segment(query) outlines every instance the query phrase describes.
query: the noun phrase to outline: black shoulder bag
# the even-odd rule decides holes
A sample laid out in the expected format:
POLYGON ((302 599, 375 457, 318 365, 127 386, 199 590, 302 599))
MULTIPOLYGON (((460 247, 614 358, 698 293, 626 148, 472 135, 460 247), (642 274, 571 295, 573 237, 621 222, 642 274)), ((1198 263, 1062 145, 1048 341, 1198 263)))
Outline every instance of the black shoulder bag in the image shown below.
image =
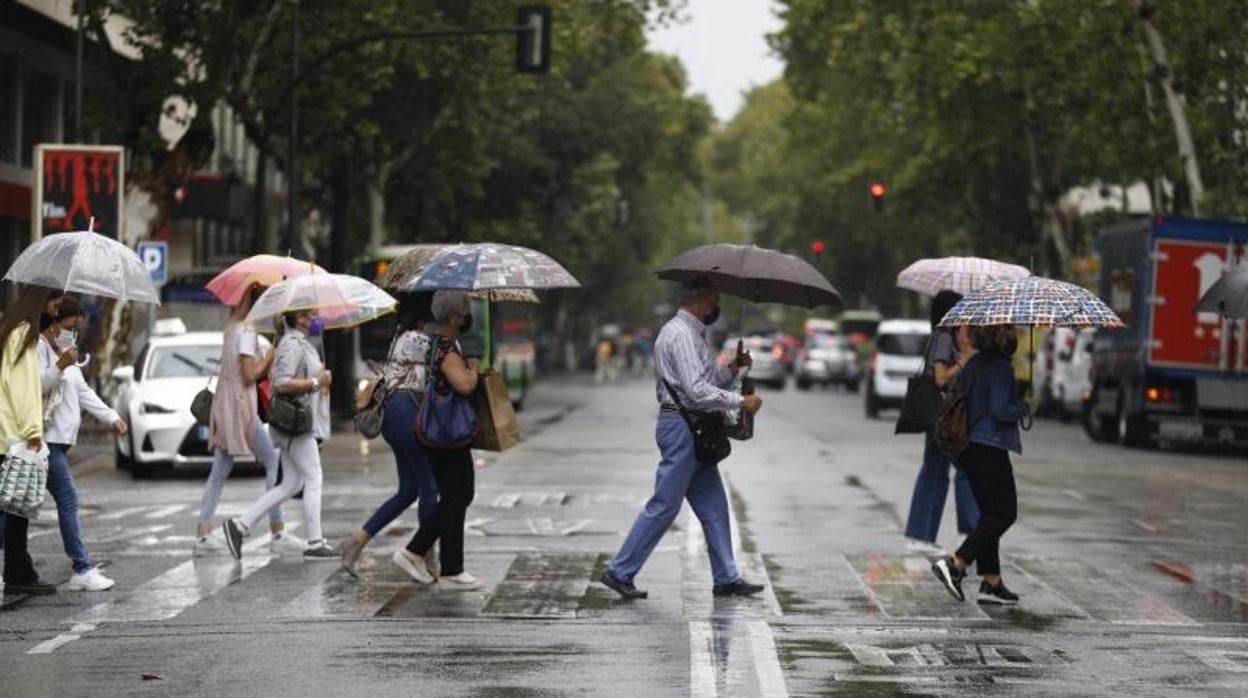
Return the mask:
MULTIPOLYGON (((924 361, 922 371, 908 379, 906 391, 895 428, 895 434, 930 432, 935 427, 938 408, 942 401, 942 390, 935 382, 934 372, 929 372, 928 368, 932 364, 930 355, 935 342, 935 332, 929 338, 924 350, 924 361)), ((942 328, 936 331, 947 331, 942 328)))
POLYGON ((695 457, 700 464, 709 466, 716 465, 731 454, 731 446, 725 430, 722 413, 717 412, 693 411, 685 408, 673 386, 664 379, 663 382, 682 417, 689 427, 694 439, 695 457))

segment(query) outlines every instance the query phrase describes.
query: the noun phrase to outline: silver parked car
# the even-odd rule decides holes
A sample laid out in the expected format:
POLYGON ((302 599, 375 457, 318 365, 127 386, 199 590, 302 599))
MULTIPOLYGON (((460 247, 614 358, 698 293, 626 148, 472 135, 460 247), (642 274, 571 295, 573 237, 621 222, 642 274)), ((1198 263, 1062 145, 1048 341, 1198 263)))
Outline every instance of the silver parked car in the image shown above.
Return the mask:
MULTIPOLYGON (((751 353, 753 363, 748 375, 757 383, 778 390, 785 388, 787 369, 783 361, 783 348, 774 338, 755 336, 744 338, 745 349, 751 353)), ((727 365, 735 359, 739 340, 729 339, 724 342, 719 358, 721 365, 727 365)))
POLYGON ((804 391, 813 385, 829 386, 835 384, 842 384, 851 392, 858 392, 862 374, 857 352, 847 339, 838 335, 812 335, 807 338, 804 348, 798 358, 796 373, 796 386, 804 391))

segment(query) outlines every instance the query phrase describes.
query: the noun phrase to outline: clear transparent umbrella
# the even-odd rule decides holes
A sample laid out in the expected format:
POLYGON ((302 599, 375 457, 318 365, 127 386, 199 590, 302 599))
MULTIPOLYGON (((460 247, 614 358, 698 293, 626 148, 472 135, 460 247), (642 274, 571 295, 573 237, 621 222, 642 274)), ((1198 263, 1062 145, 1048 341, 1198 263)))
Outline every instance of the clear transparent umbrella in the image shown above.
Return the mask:
POLYGON ((14 262, 4 276, 5 280, 21 284, 32 284, 60 290, 118 299, 124 301, 135 301, 159 304, 160 297, 147 269, 134 251, 115 240, 93 232, 82 231, 51 234, 37 241, 25 249, 14 262))
POLYGON ((267 321, 289 312, 301 310, 315 310, 328 329, 348 328, 365 323, 394 311, 398 301, 371 282, 351 275, 326 273, 308 275, 279 282, 271 287, 258 299, 247 317, 247 321, 259 327, 267 321))

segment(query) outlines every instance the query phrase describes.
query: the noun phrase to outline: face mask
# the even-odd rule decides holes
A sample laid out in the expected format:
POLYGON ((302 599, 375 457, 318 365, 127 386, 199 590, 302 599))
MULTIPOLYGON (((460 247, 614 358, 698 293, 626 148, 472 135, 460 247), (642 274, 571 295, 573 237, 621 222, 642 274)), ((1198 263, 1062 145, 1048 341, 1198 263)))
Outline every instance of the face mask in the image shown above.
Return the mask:
POLYGON ((312 337, 320 336, 323 332, 325 328, 325 322, 322 318, 318 317, 313 319, 309 325, 308 332, 309 336, 314 336, 312 337))
POLYGON ((715 323, 720 316, 721 309, 717 304, 703 319, 705 325, 709 327, 715 323))
POLYGON ((471 312, 463 317, 458 328, 460 334, 465 334, 470 331, 473 325, 473 317, 471 312))
POLYGON ((70 347, 76 345, 77 337, 77 331, 65 329, 59 333, 57 342, 62 350, 68 349, 70 347))

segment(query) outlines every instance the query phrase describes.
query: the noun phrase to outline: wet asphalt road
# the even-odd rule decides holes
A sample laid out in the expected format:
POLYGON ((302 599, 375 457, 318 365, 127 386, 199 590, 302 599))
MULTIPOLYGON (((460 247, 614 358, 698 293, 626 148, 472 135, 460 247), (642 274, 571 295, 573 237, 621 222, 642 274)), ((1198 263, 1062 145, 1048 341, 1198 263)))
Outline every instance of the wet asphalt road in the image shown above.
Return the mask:
MULTIPOLYGON (((189 556, 201 478, 181 477, 135 483, 111 469, 111 457, 84 449, 78 472, 88 546, 119 584, 113 591, 28 598, 5 596, 0 614, 0 695, 675 695, 960 694, 1242 694, 1248 690, 1248 459, 1236 457, 1131 450, 1091 444, 1075 426, 1044 422, 1024 437, 1026 455, 1015 461, 1020 493, 1020 520, 1002 542, 1004 576, 1024 602, 1013 610, 953 602, 931 577, 924 557, 907 551, 900 533, 919 459, 920 439, 893 436, 889 420, 866 421, 859 396, 833 391, 767 393, 755 441, 739 445, 724 467, 733 500, 739 563, 749 578, 768 582, 769 592, 752 600, 713 600, 700 530, 683 515, 637 580, 652 598, 624 603, 592 580, 619 544, 652 486, 655 457, 651 384, 637 380, 601 388, 561 381, 540 386, 522 417, 527 441, 504 455, 482 454, 467 536, 467 568, 488 580, 482 592, 458 593, 410 584, 388 557, 410 534, 414 513, 402 517, 367 548, 360 582, 345 578, 333 565, 268 554, 265 539, 256 539, 242 562, 189 556)), ((393 465, 382 441, 363 455, 355 438, 343 435, 326 449, 325 529, 336 537, 355 529, 394 486, 393 465)), ((50 516, 32 525, 33 547, 44 575, 62 582, 70 575, 50 516)), ((263 489, 253 476, 228 482, 221 514, 236 513, 263 489)), ((950 500, 940 542, 956 546, 950 500)), ((298 506, 286 504, 287 520, 300 521, 298 506)))

